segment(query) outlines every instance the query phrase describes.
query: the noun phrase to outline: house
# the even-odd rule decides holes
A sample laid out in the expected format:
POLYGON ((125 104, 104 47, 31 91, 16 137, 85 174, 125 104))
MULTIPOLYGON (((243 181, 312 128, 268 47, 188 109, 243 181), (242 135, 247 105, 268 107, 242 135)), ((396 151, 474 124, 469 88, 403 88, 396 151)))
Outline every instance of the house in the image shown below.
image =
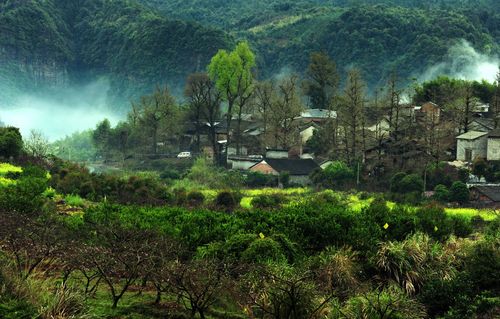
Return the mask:
POLYGON ((488 132, 494 129, 494 119, 489 118, 480 116, 478 117, 474 117, 470 123, 469 124, 468 129, 469 131, 473 131, 488 132))
POLYGON ((487 155, 488 133, 484 132, 474 131, 470 131, 457 137, 457 154, 456 159, 460 161, 471 162, 478 157, 482 157, 486 159, 487 155))
POLYGON ((319 168, 319 166, 313 159, 299 159, 277 158, 266 158, 253 166, 248 170, 255 172, 259 172, 265 174, 279 175, 285 172, 289 174, 290 182, 292 184, 307 185, 311 183, 309 176, 313 171, 319 168))
POLYGON ((258 157, 259 156, 228 156, 228 166, 235 170, 248 170, 253 166, 262 161, 262 156, 258 157))
POLYGON ((423 120, 428 123, 432 123, 437 124, 440 122, 441 112, 441 108, 436 104, 432 102, 428 102, 420 106, 415 108, 415 112, 416 114, 417 120, 423 120))
POLYGON ((303 111, 299 117, 295 118, 295 119, 305 123, 311 122, 320 123, 324 122, 329 119, 336 119, 338 114, 334 111, 325 109, 308 109, 304 111, 303 111))
POLYGON ((312 137, 313 136, 315 131, 319 128, 319 125, 314 122, 310 122, 305 125, 300 127, 299 130, 300 130, 299 135, 300 135, 300 139, 303 145, 307 143, 312 137))
POLYGON ((500 129, 495 129, 488 133, 487 144, 487 155, 486 157, 488 161, 500 161, 500 129))
POLYGON ((500 209, 500 185, 475 185, 470 188, 471 196, 471 201, 476 207, 481 208, 487 208, 500 209))

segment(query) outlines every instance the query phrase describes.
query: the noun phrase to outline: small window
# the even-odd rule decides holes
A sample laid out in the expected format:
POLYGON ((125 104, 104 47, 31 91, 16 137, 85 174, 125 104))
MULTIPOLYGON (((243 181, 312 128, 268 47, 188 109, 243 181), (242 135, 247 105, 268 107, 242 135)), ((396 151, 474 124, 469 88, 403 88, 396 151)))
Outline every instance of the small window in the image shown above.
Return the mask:
POLYGON ((472 150, 470 149, 465 149, 465 161, 470 162, 472 161, 472 150))

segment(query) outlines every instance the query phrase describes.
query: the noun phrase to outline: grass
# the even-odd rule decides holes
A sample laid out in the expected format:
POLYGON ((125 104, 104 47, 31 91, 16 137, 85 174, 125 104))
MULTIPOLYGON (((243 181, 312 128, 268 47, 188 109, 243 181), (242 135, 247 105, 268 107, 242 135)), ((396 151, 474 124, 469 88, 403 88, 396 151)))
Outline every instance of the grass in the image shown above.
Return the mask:
POLYGON ((80 196, 76 195, 66 195, 64 199, 65 199, 66 204, 73 207, 84 207, 85 203, 83 199, 80 196))
POLYGON ((464 208, 447 208, 446 207, 445 212, 450 215, 458 215, 463 216, 469 219, 470 219, 475 216, 479 216, 486 221, 490 221, 494 220, 499 217, 500 213, 499 211, 489 210, 484 209, 464 208))

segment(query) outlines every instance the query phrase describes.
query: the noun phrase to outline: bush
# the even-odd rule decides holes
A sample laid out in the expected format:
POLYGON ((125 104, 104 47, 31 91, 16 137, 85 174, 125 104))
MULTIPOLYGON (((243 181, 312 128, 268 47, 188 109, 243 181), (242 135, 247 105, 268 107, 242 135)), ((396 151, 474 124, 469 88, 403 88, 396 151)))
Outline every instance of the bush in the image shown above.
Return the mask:
POLYGON ((397 192, 404 193, 422 192, 423 190, 423 181, 419 174, 412 174, 408 175, 407 175, 401 179, 401 181, 397 184, 397 188, 398 188, 397 192))
POLYGON ((406 174, 402 172, 398 172, 391 178, 390 185, 390 191, 395 193, 399 193, 400 191, 400 182, 407 176, 406 174))
POLYGON ((250 188, 263 187, 268 187, 277 186, 277 178, 275 175, 265 174, 258 172, 248 172, 248 174, 247 174, 244 182, 246 186, 250 188))
POLYGON ((204 194, 198 191, 193 191, 187 194, 187 201, 188 205, 193 206, 199 206, 203 204, 205 200, 205 198, 204 194))
POLYGON ((452 220, 448 217, 446 213, 442 207, 434 206, 430 206, 417 209, 416 215, 418 218, 418 225, 419 229, 427 234, 432 237, 438 240, 443 240, 449 237, 453 232, 453 224, 452 220))
POLYGON ((238 207, 242 198, 242 196, 238 193, 227 191, 222 191, 216 196, 215 201, 216 206, 223 208, 228 211, 231 211, 238 207))
POLYGON ((450 189, 450 201, 455 202, 459 202, 457 203, 463 204, 468 202, 470 197, 470 193, 468 188, 466 184, 462 182, 458 181, 453 183, 450 189))
POLYGON ((438 201, 443 202, 447 202, 449 199, 450 194, 448 189, 445 185, 439 184, 434 189, 434 193, 433 198, 438 201))
POLYGON ((260 238, 253 241, 249 246, 242 254, 242 261, 250 263, 255 263, 278 262, 285 261, 286 258, 279 243, 271 238, 260 238))
POLYGON ((251 203, 254 208, 267 209, 275 209, 280 208, 280 207, 284 202, 285 204, 286 199, 283 195, 278 193, 273 193, 275 194, 262 194, 257 196, 252 199, 251 203))
POLYGON ((332 188, 345 187, 348 183, 353 181, 355 175, 353 171, 346 163, 339 161, 335 161, 323 170, 319 169, 315 171, 311 174, 311 179, 313 183, 319 186, 327 188, 332 188))

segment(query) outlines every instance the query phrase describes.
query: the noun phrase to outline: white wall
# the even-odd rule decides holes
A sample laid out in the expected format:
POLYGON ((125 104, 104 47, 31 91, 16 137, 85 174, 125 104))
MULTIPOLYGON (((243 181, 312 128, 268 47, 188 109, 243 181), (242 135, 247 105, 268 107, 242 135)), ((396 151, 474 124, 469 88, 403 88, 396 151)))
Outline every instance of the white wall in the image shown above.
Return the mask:
POLYGON ((472 149, 472 161, 477 157, 481 157, 486 158, 487 154, 487 135, 481 137, 474 140, 470 140, 458 139, 457 142, 457 160, 465 161, 465 149, 472 149))
POLYGON ((487 150, 487 160, 490 161, 500 161, 500 138, 490 138, 488 139, 487 150))

